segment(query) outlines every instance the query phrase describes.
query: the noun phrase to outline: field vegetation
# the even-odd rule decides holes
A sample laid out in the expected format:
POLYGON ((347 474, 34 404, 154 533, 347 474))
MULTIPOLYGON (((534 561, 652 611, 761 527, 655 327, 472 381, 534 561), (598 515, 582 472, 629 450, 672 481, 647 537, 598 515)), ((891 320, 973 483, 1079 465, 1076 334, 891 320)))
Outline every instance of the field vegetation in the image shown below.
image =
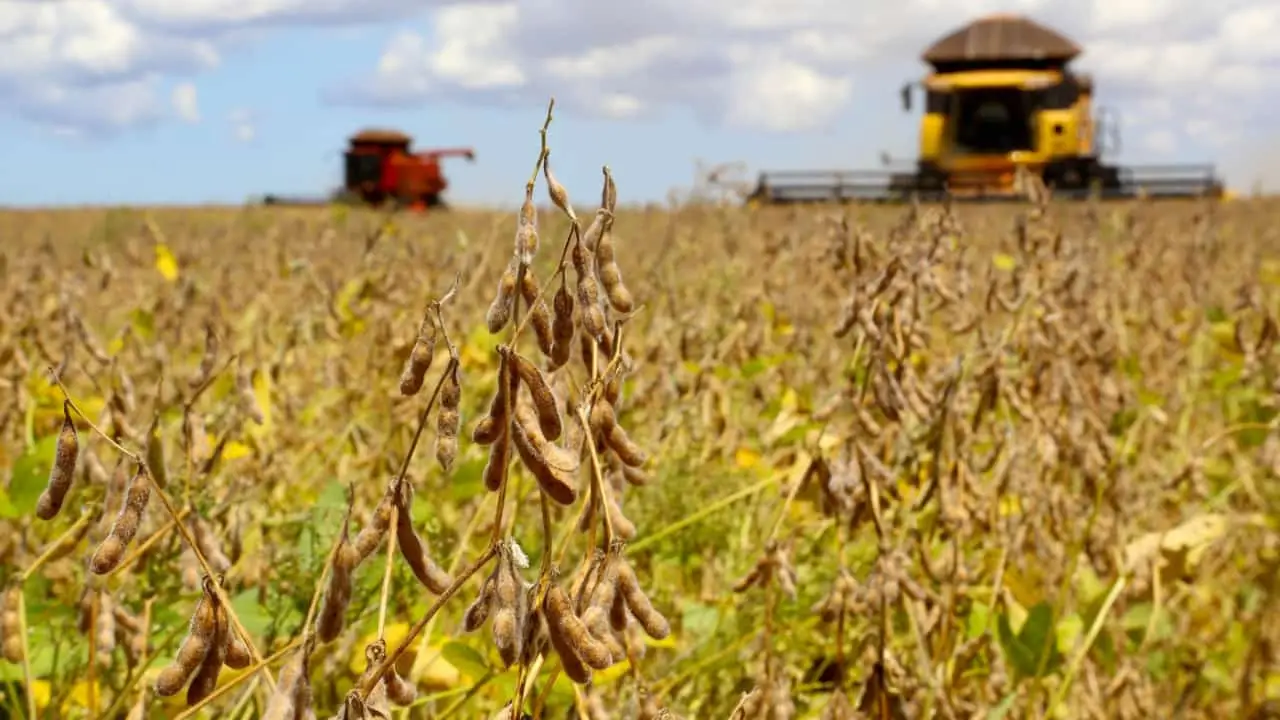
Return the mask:
POLYGON ((0 216, 0 707, 11 718, 504 718, 609 718, 1280 718, 1280 203, 1273 201, 752 210, 703 206, 631 208, 625 176, 603 169, 598 187, 571 188, 558 207, 547 200, 554 175, 535 169, 522 213, 447 212, 419 218, 345 209, 224 209, 13 212, 0 216))

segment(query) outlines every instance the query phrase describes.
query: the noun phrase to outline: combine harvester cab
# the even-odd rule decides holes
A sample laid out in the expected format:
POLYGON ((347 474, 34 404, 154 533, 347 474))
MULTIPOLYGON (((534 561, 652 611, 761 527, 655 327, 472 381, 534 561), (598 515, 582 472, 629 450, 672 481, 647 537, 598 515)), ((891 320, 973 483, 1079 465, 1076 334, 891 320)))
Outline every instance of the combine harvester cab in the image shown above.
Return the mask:
POLYGON ((1092 79, 1068 67, 1082 49, 1058 33, 1020 16, 997 15, 980 19, 936 41, 921 57, 933 70, 922 81, 902 87, 902 109, 910 113, 915 88, 923 89, 924 111, 920 121, 918 157, 913 167, 901 171, 877 170, 762 172, 748 203, 767 203, 935 200, 1004 200, 1025 195, 1027 177, 1037 178, 1059 198, 1220 197, 1224 188, 1212 165, 1121 167, 1104 164, 1101 155, 1118 150, 1119 124, 1094 108, 1092 79))

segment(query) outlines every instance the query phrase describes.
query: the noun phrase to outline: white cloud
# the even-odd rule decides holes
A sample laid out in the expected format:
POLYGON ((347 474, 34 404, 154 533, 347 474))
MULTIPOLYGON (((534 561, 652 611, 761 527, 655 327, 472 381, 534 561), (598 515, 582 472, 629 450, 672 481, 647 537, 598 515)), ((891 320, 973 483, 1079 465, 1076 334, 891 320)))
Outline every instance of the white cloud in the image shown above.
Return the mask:
MULTIPOLYGON (((1189 122, 1244 122, 1265 112, 1268 94, 1280 98, 1280 42, 1280 6, 1272 0, 1230 0, 1208 5, 1187 0, 1092 0, 1084 5, 1066 0, 873 0, 870 4, 828 0, 635 0, 625 20, 597 0, 501 0, 452 4, 434 10, 434 21, 422 32, 399 30, 367 73, 336 86, 331 95, 349 103, 412 105, 442 98, 483 103, 540 101, 551 94, 577 112, 609 117, 632 117, 687 106, 709 121, 776 131, 805 131, 829 125, 853 105, 861 88, 883 85, 888 74, 925 72, 917 57, 927 43, 984 13, 1000 11, 1023 12, 1073 38, 1086 49, 1078 65, 1095 73, 1103 101, 1131 108, 1171 105, 1170 116, 1189 122)), ((1175 148, 1186 131, 1176 126, 1150 135, 1149 147, 1175 148)))
POLYGON ((228 119, 231 126, 233 136, 238 142, 247 143, 255 139, 256 135, 256 124, 254 116, 252 112, 244 108, 234 110, 229 114, 228 119))
POLYGON ((175 86, 171 95, 171 101, 175 111, 182 120, 189 123, 198 123, 200 119, 197 88, 192 82, 182 82, 175 86))

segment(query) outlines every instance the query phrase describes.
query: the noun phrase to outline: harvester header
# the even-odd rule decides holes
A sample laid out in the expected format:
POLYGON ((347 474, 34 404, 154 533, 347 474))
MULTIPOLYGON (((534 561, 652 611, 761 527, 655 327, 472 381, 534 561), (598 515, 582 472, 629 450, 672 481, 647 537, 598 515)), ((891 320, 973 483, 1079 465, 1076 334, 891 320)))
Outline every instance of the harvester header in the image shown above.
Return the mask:
POLYGON ((763 172, 748 201, 754 203, 933 200, 1000 200, 1024 195, 1028 181, 1041 183, 1057 197, 1080 199, 1096 195, 1105 198, 1222 196, 1224 187, 1210 164, 1124 167, 1104 163, 1102 155, 1119 151, 1119 125, 1105 109, 1094 107, 1094 79, 1069 66, 1083 49, 1054 30, 1019 15, 994 15, 981 18, 940 38, 920 55, 931 71, 922 79, 902 86, 902 109, 910 113, 917 90, 923 95, 917 158, 911 170, 830 170, 763 172))

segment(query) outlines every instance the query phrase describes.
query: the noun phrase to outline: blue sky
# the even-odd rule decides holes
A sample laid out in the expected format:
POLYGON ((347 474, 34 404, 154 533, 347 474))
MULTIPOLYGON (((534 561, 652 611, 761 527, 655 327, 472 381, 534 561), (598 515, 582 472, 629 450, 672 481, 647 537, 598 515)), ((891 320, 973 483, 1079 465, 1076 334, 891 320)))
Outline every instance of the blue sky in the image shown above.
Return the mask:
POLYGON ((875 168, 881 150, 908 160, 914 151, 916 115, 902 115, 895 90, 925 69, 916 58, 924 45, 980 13, 1017 9, 1066 32, 1086 48, 1079 64, 1094 72, 1102 100, 1125 117, 1122 162, 1215 162, 1231 183, 1246 190, 1255 179, 1280 190, 1280 98, 1280 55, 1271 42, 1280 30, 1280 3, 1232 1, 1209 8, 1197 3, 1100 0, 1082 15, 1055 0, 867 2, 857 7, 833 0, 633 0, 625 20, 603 4, 579 0, 413 3, 396 0, 191 0, 180 6, 149 0, 0 0, 0 205, 236 202, 261 193, 323 194, 339 181, 341 149, 349 133, 363 126, 392 126, 414 135, 417 146, 474 146, 477 161, 447 160, 451 199, 460 203, 515 203, 536 152, 537 130, 549 94, 557 95, 552 165, 573 194, 596 193, 600 164, 609 163, 629 200, 662 200, 669 189, 692 184, 695 160, 744 162, 750 175, 769 168, 875 168))

